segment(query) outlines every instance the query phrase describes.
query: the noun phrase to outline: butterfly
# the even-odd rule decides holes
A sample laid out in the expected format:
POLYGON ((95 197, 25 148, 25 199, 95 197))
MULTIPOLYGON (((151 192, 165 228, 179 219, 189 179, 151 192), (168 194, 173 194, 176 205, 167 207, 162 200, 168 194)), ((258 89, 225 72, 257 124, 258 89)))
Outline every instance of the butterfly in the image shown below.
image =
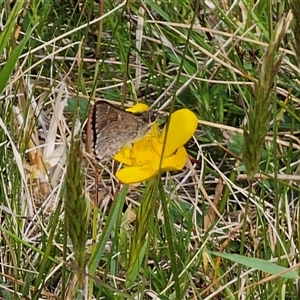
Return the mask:
POLYGON ((125 111, 105 101, 98 101, 94 104, 93 111, 93 122, 95 155, 100 161, 111 158, 125 146, 130 144, 142 138, 150 130, 151 126, 157 117, 157 113, 153 110, 149 110, 145 112, 137 113, 133 113, 125 111))

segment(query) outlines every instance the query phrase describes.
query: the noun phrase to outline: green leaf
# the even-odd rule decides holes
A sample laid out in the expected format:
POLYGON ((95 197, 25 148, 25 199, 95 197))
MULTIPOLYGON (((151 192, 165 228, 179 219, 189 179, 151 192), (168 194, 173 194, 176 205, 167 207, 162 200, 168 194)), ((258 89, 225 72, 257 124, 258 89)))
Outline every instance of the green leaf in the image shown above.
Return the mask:
POLYGON ((1 95, 6 86, 7 82, 9 79, 14 69, 16 63, 27 41, 28 40, 33 29, 27 31, 26 34, 17 47, 12 52, 0 73, 0 79, 1 77, 0 84, 0 93, 1 95))
POLYGON ((23 6, 23 2, 25 1, 17 1, 8 17, 6 24, 4 29, 0 35, 0 54, 2 54, 4 49, 7 45, 9 42, 10 38, 13 34, 13 31, 14 27, 17 23, 17 18, 23 6))
MULTIPOLYGON (((206 251, 207 253, 227 259, 248 267, 256 269, 270 274, 275 275, 287 270, 289 269, 275 264, 269 261, 257 258, 249 257, 236 254, 224 253, 213 251, 206 251)), ((279 275, 279 277, 290 279, 299 279, 298 273, 295 271, 287 271, 289 272, 279 275)))

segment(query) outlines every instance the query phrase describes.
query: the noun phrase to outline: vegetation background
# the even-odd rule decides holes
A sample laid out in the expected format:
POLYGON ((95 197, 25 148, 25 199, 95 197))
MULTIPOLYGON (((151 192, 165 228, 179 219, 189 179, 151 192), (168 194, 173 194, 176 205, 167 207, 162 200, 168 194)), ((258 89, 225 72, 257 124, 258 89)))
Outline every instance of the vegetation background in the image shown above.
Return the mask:
POLYGON ((300 0, 208 1, 201 0, 69 1, 36 0, 20 1, 0 0, 0 208, 1 212, 0 295, 3 299, 275 299, 299 299, 298 277, 300 237, 299 221, 300 137, 299 63, 300 59, 300 0), (101 99, 128 105, 140 101, 167 112, 186 106, 199 117, 199 129, 186 147, 190 155, 186 168, 180 172, 171 172, 137 185, 123 186, 112 175, 119 166, 115 163, 98 166, 94 163, 90 146, 92 136, 86 124, 89 104, 101 99))

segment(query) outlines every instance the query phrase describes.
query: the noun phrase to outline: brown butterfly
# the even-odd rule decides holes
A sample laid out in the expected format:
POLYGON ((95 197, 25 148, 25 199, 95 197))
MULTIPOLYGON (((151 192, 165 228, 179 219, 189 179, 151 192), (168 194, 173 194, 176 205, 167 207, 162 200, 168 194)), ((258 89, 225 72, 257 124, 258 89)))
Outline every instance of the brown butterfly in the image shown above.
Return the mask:
POLYGON ((126 145, 130 144, 135 141, 140 139, 149 131, 152 124, 156 120, 157 116, 155 111, 151 110, 137 114, 125 111, 105 101, 98 101, 94 104, 93 113, 94 146, 96 157, 100 160, 111 158, 126 145))

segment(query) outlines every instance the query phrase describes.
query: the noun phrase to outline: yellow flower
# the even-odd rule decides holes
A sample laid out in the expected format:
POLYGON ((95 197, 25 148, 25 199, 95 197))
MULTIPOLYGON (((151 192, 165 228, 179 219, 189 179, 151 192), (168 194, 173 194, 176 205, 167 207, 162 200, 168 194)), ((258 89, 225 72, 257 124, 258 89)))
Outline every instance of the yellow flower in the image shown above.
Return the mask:
MULTIPOLYGON (((198 120, 195 114, 191 111, 187 109, 181 109, 174 112, 170 117, 169 128, 166 125, 160 135, 156 123, 152 125, 151 131, 140 140, 135 142, 132 146, 124 146, 114 157, 114 159, 125 164, 126 166, 117 172, 116 176, 121 182, 129 184, 143 181, 150 178, 163 171, 180 170, 184 167, 187 159, 187 152, 183 146, 192 136, 197 128, 198 120), (165 148, 163 146, 165 141, 165 148)), ((144 105, 137 108, 135 106, 129 110, 133 112, 148 110, 148 106, 144 105)))

